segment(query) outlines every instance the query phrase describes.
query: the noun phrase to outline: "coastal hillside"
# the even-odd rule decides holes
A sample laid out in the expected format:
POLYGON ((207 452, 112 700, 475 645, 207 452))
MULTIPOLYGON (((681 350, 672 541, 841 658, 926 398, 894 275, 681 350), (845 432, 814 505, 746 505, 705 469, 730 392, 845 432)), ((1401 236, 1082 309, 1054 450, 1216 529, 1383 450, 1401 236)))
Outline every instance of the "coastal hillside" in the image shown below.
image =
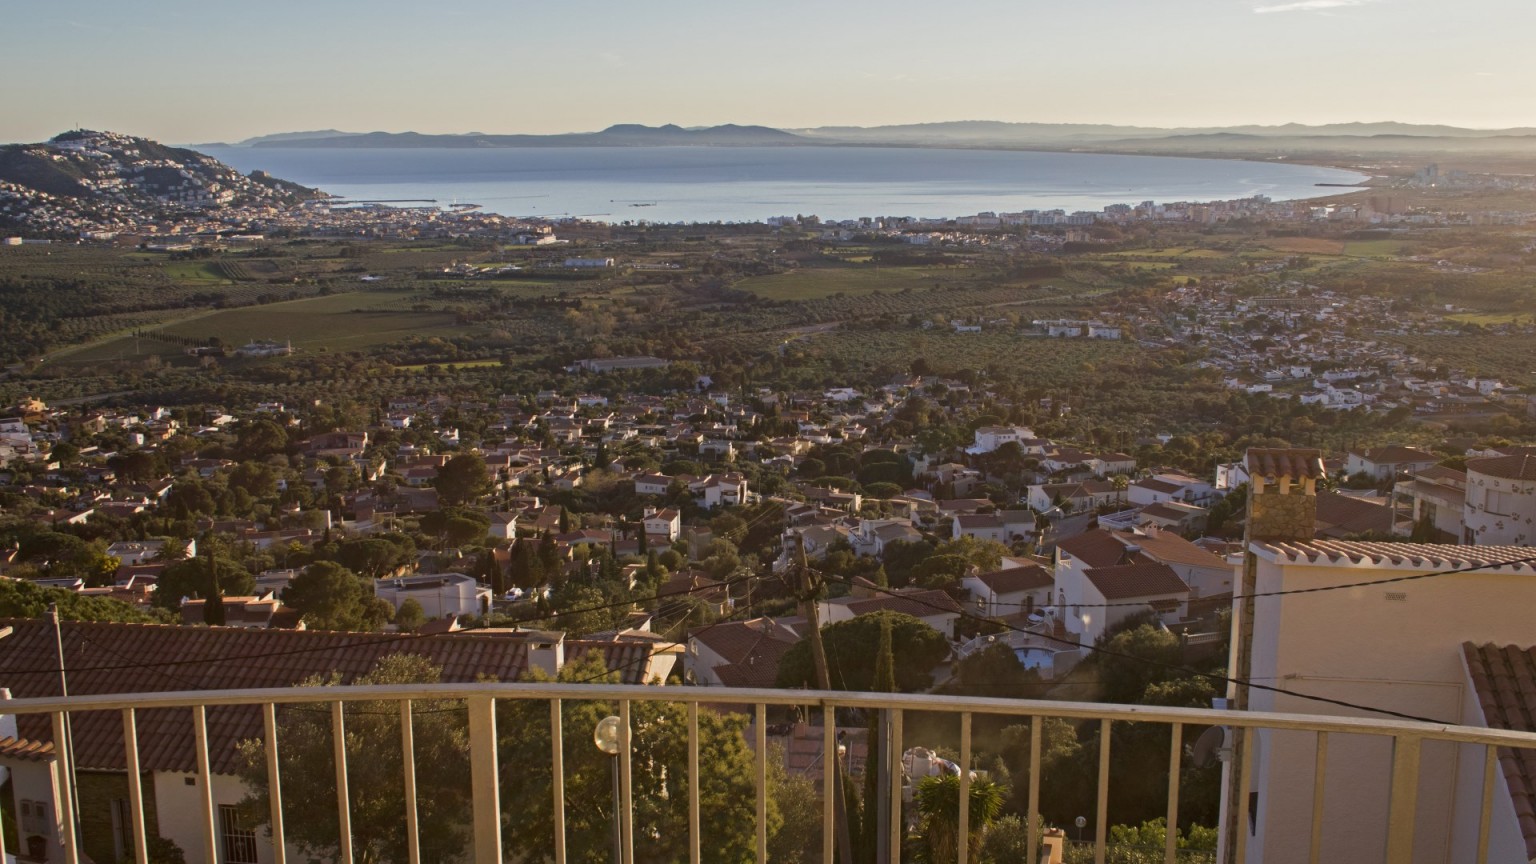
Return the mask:
POLYGON ((214 159, 193 150, 171 147, 147 139, 107 132, 75 130, 41 143, 0 146, 0 233, 60 238, 141 228, 144 222, 191 211, 207 212, 269 206, 290 206, 321 193, 256 171, 247 176, 214 159))

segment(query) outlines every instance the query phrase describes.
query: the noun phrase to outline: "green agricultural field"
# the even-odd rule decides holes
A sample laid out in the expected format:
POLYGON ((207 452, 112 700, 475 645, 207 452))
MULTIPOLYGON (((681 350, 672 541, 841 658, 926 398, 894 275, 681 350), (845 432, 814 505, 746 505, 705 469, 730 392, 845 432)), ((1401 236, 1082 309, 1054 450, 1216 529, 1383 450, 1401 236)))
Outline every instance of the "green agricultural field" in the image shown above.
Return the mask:
POLYGON ((1228 253, 1220 250, 1184 247, 1158 249, 1130 250, 1106 253, 1097 257, 1106 261, 1123 260, 1191 259, 1218 259, 1228 257, 1228 253))
POLYGON ((1349 256, 1364 257, 1394 257, 1400 254, 1403 244, 1403 240, 1393 239, 1378 239, 1376 240, 1349 241, 1344 244, 1344 254, 1349 256))
POLYGON ((1536 383, 1536 340, 1523 336, 1468 335, 1464 336, 1427 336, 1397 337, 1393 340, 1406 345, 1416 358, 1427 363, 1460 369, 1473 376, 1499 378, 1510 384, 1523 387, 1536 383))
MULTIPOLYGON (((453 313, 414 309, 418 296, 403 292, 357 292, 196 314, 154 329, 158 332, 202 341, 217 338, 228 346, 238 346, 253 340, 291 341, 295 349, 311 352, 360 350, 397 342, 413 336, 452 336, 462 332, 453 313)), ((182 351, 180 346, 128 336, 62 354, 58 359, 70 363, 100 362, 131 354, 177 355, 182 351)))
POLYGON ((185 282, 219 283, 228 281, 216 263, 199 261, 173 261, 165 263, 164 268, 166 275, 175 280, 185 282))
POLYGON ((762 298, 774 300, 803 300, 824 298, 838 294, 858 295, 889 291, 929 288, 960 271, 936 267, 874 267, 867 264, 847 267, 806 268, 775 275, 750 277, 735 284, 736 288, 751 292, 762 298))
POLYGON ((904 370, 918 357, 925 358, 934 369, 951 372, 963 369, 986 370, 990 368, 1016 380, 1049 382, 1054 386, 1070 386, 1091 379, 1098 364, 1124 359, 1144 351, 1133 342, 1078 339, 1054 339, 1024 335, 1001 329, 976 334, 937 330, 903 330, 891 331, 841 331, 818 334, 800 343, 811 358, 819 358, 835 369, 868 371, 882 367, 904 370))

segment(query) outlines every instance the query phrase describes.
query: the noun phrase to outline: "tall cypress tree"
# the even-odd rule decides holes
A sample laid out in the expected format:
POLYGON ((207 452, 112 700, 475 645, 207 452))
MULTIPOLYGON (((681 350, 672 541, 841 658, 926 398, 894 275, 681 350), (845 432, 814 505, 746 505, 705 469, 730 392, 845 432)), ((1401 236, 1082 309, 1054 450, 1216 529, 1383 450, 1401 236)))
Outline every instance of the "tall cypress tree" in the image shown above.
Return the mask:
MULTIPOLYGON (((874 712, 869 720, 864 793, 859 835, 855 856, 862 864, 875 864, 881 840, 879 826, 879 811, 882 787, 888 782, 884 769, 887 758, 882 733, 881 712, 874 712)), ((897 693, 894 672, 894 659, 891 624, 887 613, 881 619, 880 636, 872 692, 897 693)), ((892 819, 900 819, 900 801, 892 801, 892 819)))
POLYGON ((203 611, 204 622, 210 626, 223 626, 227 622, 223 600, 222 588, 219 582, 216 563, 210 549, 206 557, 208 565, 208 573, 210 585, 210 589, 205 601, 203 611))

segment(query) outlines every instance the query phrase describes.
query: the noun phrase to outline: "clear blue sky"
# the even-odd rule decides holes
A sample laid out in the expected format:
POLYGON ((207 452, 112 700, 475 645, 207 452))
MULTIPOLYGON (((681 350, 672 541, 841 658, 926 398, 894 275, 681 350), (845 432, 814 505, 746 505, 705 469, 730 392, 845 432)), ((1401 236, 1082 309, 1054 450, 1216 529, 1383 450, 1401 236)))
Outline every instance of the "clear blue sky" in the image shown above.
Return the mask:
POLYGON ((620 122, 696 125, 736 122, 788 127, 866 125, 972 119, 1174 125, 1395 120, 1483 127, 1536 126, 1536 53, 1527 44, 1536 29, 1536 0, 910 0, 773 0, 767 3, 732 0, 261 0, 4 0, 1 61, 0 141, 38 141, 79 124, 187 144, 317 128, 437 132, 584 132, 620 122))

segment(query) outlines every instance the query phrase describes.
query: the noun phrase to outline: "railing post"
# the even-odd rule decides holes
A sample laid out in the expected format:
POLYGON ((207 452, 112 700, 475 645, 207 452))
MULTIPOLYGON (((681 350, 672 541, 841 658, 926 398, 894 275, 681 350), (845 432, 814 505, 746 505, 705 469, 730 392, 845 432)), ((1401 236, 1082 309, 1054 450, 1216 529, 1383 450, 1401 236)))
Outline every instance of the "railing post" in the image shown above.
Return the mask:
POLYGON ((1028 795, 1027 832, 1028 853, 1030 864, 1039 856, 1040 842, 1040 829, 1039 803, 1041 783, 1041 773, 1042 728, 1045 720, 1044 716, 1033 716, 1030 722, 1030 770, 1028 795))
POLYGON ((415 759, 413 717, 413 707, 410 699, 402 699, 399 706, 401 730, 402 764, 405 799, 405 810, 408 860, 409 864, 420 864, 419 809, 417 805, 417 781, 415 759))
POLYGON ((1165 864, 1176 864, 1177 856, 1178 827, 1183 729, 1183 723, 1173 723, 1171 727, 1169 776, 1168 787, 1168 802, 1165 823, 1165 864))
POLYGON ((566 864, 566 852, 565 800, 563 758, 563 714, 562 701, 558 698, 550 700, 551 729, 552 789, 552 817, 554 833, 553 864, 566 864))
POLYGON ((473 807, 474 863, 479 864, 499 864, 501 857, 499 775, 494 696, 476 696, 468 700, 473 807))
POLYGON ((1325 811, 1324 807, 1328 736, 1326 732, 1317 732, 1316 743, 1311 834, 1309 848, 1309 864, 1319 864, 1321 852, 1322 827, 1325 811))
POLYGON ((634 864, 633 811, 633 779, 632 774, 633 738, 631 700, 625 699, 620 702, 620 733, 622 740, 621 755, 619 765, 621 800, 620 812, 621 864, 634 864))
POLYGON ((688 847, 690 864, 701 864, 701 819, 700 796, 702 777, 700 765, 699 718, 699 706, 697 702, 689 702, 687 708, 688 738, 688 786, 689 834, 688 847))
POLYGON ((892 708, 886 710, 889 718, 890 732, 888 755, 891 812, 889 825, 890 829, 889 849, 890 861, 900 863, 902 856, 902 843, 904 836, 903 803, 903 710, 899 708, 892 708))
MULTIPOLYGON (((147 840, 144 819, 142 778, 134 709, 128 708, 123 711, 125 753, 130 806, 130 831, 132 839, 135 864, 148 864, 147 840)), ((0 860, 5 860, 3 856, 3 846, 0 846, 0 860)))
POLYGON ((1101 719, 1098 776, 1097 801, 1095 828, 1095 845, 1094 852, 1095 864, 1105 864, 1107 847, 1108 798, 1112 721, 1107 718, 1101 719))
POLYGON ((962 712, 960 720, 961 724, 960 737, 960 765, 958 815, 958 835, 957 864, 969 864, 969 838, 971 770, 970 772, 972 740, 972 716, 970 712, 962 712))
POLYGON ((219 861, 217 829, 214 820, 215 813, 211 786, 212 782, 206 720, 206 706, 198 705, 193 708, 197 778, 199 789, 198 803, 204 823, 203 835, 205 860, 209 862, 219 861))
POLYGON ((1412 860, 1422 737, 1404 734, 1394 737, 1386 860, 1392 862, 1408 862, 1412 860))
POLYGON ((270 817, 270 831, 272 839, 274 864, 286 864, 286 844, 284 824, 276 715, 276 704, 267 702, 263 707, 263 723, 265 735, 270 817))
POLYGON ((1486 864, 1489 852, 1489 843, 1498 759, 1498 748, 1492 745, 1486 745, 1483 783, 1476 858, 1476 864, 1486 864))
POLYGON ((758 703, 755 707, 755 750, 756 762, 755 766, 756 808, 756 859, 759 864, 767 864, 767 769, 766 704, 758 703))
POLYGON ((59 774, 58 816, 61 827, 60 837, 66 864, 79 864, 78 838, 76 831, 77 818, 74 807, 73 768, 70 759, 72 748, 68 747, 69 736, 67 715, 62 711, 52 713, 53 739, 55 743, 56 767, 59 774))
POLYGON ((823 798, 822 857, 823 864, 833 864, 836 827, 836 815, 840 808, 836 797, 841 794, 841 785, 838 780, 838 775, 841 771, 841 759, 837 752, 835 708, 823 702, 822 783, 823 798))
POLYGON ((343 701, 332 702, 332 724, 333 746, 338 806, 338 837, 339 841, 338 860, 344 864, 350 864, 353 860, 353 840, 351 830, 350 795, 348 776, 346 745, 346 732, 343 701))
POLYGON ((1250 826, 1250 808, 1249 804, 1255 746, 1259 739, 1259 730, 1255 728, 1243 728, 1233 727, 1234 736, 1240 755, 1238 769, 1237 797, 1238 807, 1230 816, 1230 822, 1235 828, 1235 847, 1230 853, 1235 864, 1245 864, 1249 838, 1253 836, 1250 826))

